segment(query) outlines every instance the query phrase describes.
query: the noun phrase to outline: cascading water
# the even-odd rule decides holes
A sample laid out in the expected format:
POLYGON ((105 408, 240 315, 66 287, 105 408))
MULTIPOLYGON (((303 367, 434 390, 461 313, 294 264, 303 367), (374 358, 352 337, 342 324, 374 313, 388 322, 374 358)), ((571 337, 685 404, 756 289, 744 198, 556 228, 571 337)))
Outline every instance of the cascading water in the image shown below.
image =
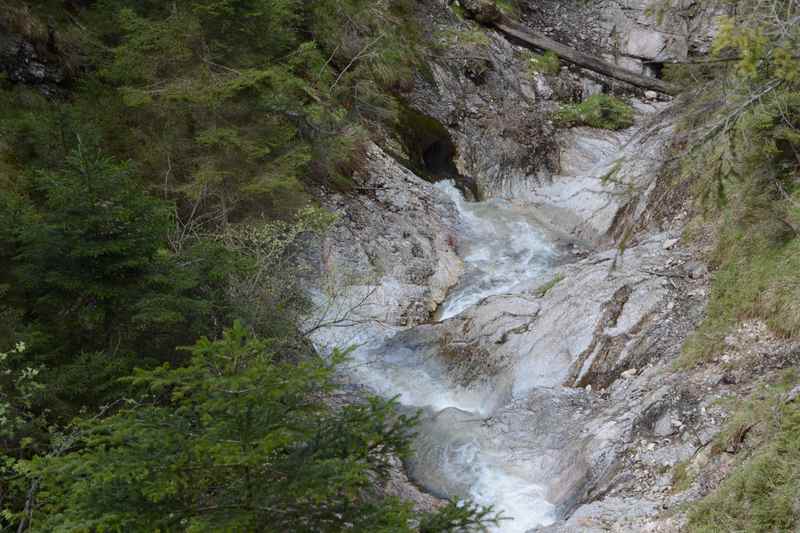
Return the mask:
POLYGON ((527 213, 509 202, 498 199, 481 202, 466 202, 451 180, 438 182, 436 186, 453 200, 461 216, 462 224, 459 252, 465 263, 466 270, 457 286, 452 289, 437 313, 437 319, 444 320, 457 315, 488 296, 505 293, 521 282, 537 277, 547 270, 556 252, 546 240, 527 213))
MULTIPOLYGON (((509 457, 501 436, 488 433, 481 422, 501 403, 496 390, 465 388, 451 382, 435 351, 412 335, 392 329, 379 333, 371 330, 367 333, 354 331, 349 342, 358 344, 347 370, 351 380, 383 396, 398 397, 403 407, 424 409, 428 415, 421 424, 415 446, 415 457, 410 466, 412 476, 427 489, 438 495, 453 498, 470 498, 480 504, 491 505, 509 519, 501 522, 496 531, 518 533, 554 522, 554 507, 544 499, 544 491, 531 465, 518 458, 509 457)), ((451 181, 443 181, 435 185, 455 202, 461 220, 459 252, 465 264, 464 273, 436 314, 440 321, 456 316, 488 296, 510 292, 517 284, 541 275, 550 268, 556 253, 528 213, 508 201, 466 202, 451 181)))

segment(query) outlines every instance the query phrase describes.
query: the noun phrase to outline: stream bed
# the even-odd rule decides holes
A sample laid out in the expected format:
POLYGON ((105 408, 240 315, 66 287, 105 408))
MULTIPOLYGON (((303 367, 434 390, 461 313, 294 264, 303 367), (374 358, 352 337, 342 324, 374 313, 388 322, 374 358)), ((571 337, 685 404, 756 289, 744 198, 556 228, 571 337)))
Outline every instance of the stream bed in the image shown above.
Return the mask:
MULTIPOLYGON (((481 504, 491 505, 505 517, 496 531, 511 533, 524 532, 536 526, 551 524, 555 519, 555 508, 545 499, 544 489, 533 465, 508 456, 508 445, 500 434, 490 431, 483 421, 510 399, 489 388, 466 388, 452 382, 434 350, 415 342, 415 335, 388 329, 382 334, 372 333, 352 340, 357 344, 347 371, 352 382, 385 397, 397 397, 404 408, 423 410, 424 414, 415 443, 415 457, 408 464, 411 478, 436 496, 452 498, 469 498, 481 504)), ((512 203, 497 199, 481 202, 466 202, 452 182, 444 181, 435 185, 454 202, 460 215, 458 251, 464 262, 464 272, 436 313, 436 320, 443 321, 455 316, 489 296, 512 292, 517 284, 542 276, 555 264, 557 253, 556 248, 539 228, 531 215, 512 203)))

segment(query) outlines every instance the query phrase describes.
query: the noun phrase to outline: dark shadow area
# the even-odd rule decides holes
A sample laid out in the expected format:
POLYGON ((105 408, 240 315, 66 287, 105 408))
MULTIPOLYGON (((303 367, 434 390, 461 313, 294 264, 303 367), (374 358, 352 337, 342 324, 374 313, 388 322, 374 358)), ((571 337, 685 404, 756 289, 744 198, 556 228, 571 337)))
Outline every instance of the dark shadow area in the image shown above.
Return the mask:
POLYGON ((437 175, 451 175, 455 170, 453 159, 455 152, 454 146, 450 143, 440 139, 436 141, 424 150, 423 154, 423 162, 426 169, 430 172, 437 175))
POLYGON ((644 66, 646 75, 653 77, 657 79, 664 79, 664 62, 651 61, 649 62, 645 62, 644 66))
POLYGON ((452 179, 467 199, 480 199, 479 191, 474 179, 460 174, 454 162, 457 152, 456 147, 451 138, 449 131, 437 120, 406 106, 400 111, 398 131, 407 156, 404 162, 411 170, 424 179, 431 182, 452 179))

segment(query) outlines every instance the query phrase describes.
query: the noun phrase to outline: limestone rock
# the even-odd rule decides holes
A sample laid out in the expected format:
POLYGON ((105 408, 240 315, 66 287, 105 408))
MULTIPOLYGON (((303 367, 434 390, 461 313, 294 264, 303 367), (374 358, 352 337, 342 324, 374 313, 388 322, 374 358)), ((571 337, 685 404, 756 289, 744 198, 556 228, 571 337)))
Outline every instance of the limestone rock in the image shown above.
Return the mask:
MULTIPOLYGON (((368 150, 366 167, 356 178, 367 193, 355 198, 329 195, 325 199, 328 207, 340 213, 340 217, 319 247, 318 274, 324 286, 339 288, 336 294, 317 292, 320 312, 328 313, 326 317, 314 316, 311 321, 337 322, 374 328, 378 322, 387 326, 409 326, 427 320, 462 272, 462 263, 455 250, 457 213, 453 204, 443 193, 402 166, 373 144, 368 150)), ((340 333, 353 337, 356 331, 352 327, 327 330, 324 344, 349 345, 348 339, 340 337, 340 333)))

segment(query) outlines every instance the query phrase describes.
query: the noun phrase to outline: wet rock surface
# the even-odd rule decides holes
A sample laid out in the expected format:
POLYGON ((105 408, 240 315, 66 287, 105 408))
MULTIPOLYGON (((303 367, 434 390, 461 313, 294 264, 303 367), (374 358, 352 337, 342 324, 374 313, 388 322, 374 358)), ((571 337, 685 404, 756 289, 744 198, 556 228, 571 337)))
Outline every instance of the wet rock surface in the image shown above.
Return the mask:
POLYGON ((429 341, 428 351, 444 356, 452 381, 471 388, 491 391, 493 408, 481 428, 508 462, 524 464, 531 478, 540 480, 548 499, 563 514, 568 514, 576 505, 603 492, 625 461, 630 446, 645 427, 650 432, 651 419, 681 380, 665 381, 682 340, 700 317, 703 300, 687 297, 693 283, 683 269, 688 256, 685 252, 665 253, 662 234, 627 251, 621 259, 613 251, 597 254, 553 272, 561 279, 544 293, 534 284, 513 294, 493 296, 451 320, 409 331, 405 335, 429 341))
POLYGON ((462 272, 462 262, 455 252, 457 215, 453 204, 446 195, 405 168, 373 144, 368 150, 366 167, 355 179, 359 182, 357 195, 328 195, 324 201, 340 217, 319 247, 319 268, 322 280, 320 290, 332 288, 323 295, 329 301, 312 321, 318 324, 334 323, 344 336, 336 338, 337 344, 346 345, 358 336, 355 330, 415 325, 428 319, 462 272))
MULTIPOLYGON (((718 401, 727 395, 745 395, 770 374, 797 362, 800 350, 770 336, 762 324, 749 324, 728 340, 725 356, 698 369, 677 370, 682 344, 703 317, 711 274, 702 260, 704 251, 682 241, 688 212, 680 205, 662 206, 666 163, 674 128, 674 111, 654 94, 631 99, 637 114, 635 127, 619 132, 580 128, 558 131, 547 117, 561 103, 616 88, 605 79, 566 69, 547 75, 528 71, 524 50, 490 32, 479 50, 455 44, 444 57, 432 58, 430 77, 422 76, 408 103, 447 127, 455 148, 454 159, 458 172, 475 180, 484 198, 509 200, 514 209, 528 213, 559 252, 541 273, 475 300, 440 322, 432 310, 462 289, 476 250, 462 245, 464 210, 438 188, 415 177, 378 149, 372 149, 364 183, 371 184, 358 203, 342 196, 335 204, 344 216, 326 245, 328 268, 355 271, 372 280, 357 285, 359 296, 370 290, 368 324, 344 329, 366 343, 353 380, 371 390, 400 395, 403 404, 425 409, 416 456, 406 465, 410 479, 401 477, 400 486, 420 485, 437 497, 473 497, 525 516, 528 526, 507 522, 503 531, 679 531, 685 521, 681 505, 714 490, 734 464, 732 453, 712 453, 711 444, 728 415, 718 401), (678 481, 677 471, 689 472, 688 482, 678 481)), ((683 2, 678 19, 657 24, 642 2, 605 1, 581 3, 523 2, 522 19, 532 27, 567 42, 616 52, 616 60, 645 71, 649 62, 681 59, 706 50, 713 27, 710 14, 694 2, 683 2)), ((473 27, 452 17, 442 1, 425 7, 432 26, 468 31, 473 27)), ((325 331, 321 340, 341 344, 342 334, 325 331)))

